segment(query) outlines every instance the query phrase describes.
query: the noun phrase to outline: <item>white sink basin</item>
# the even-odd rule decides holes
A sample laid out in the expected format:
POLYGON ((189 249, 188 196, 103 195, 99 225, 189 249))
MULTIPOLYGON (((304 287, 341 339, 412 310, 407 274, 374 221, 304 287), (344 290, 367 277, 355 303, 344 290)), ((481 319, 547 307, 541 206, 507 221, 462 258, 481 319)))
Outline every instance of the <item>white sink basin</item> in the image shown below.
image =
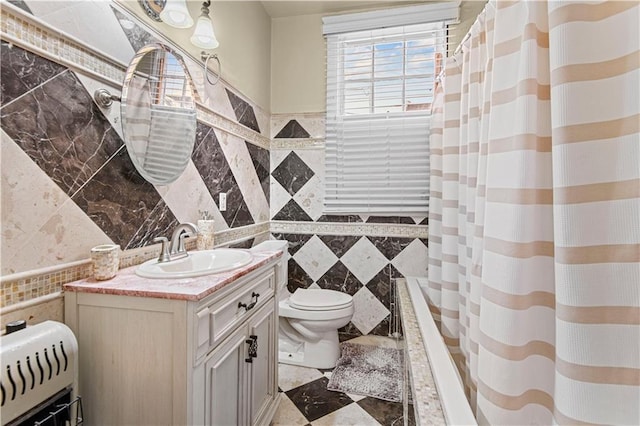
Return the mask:
POLYGON ((138 276, 149 278, 179 278, 194 277, 227 271, 242 267, 248 264, 252 261, 252 255, 246 251, 235 249, 228 249, 222 248, 211 250, 190 252, 188 257, 166 262, 158 263, 157 259, 150 260, 140 265, 135 272, 138 276))

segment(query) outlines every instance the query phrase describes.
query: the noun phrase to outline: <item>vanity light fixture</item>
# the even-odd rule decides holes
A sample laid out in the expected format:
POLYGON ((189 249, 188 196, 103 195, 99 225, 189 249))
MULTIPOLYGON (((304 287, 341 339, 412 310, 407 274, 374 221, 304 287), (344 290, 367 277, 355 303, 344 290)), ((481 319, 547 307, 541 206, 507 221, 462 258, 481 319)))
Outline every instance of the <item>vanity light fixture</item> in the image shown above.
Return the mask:
POLYGON ((209 16, 209 7, 212 1, 208 0, 202 3, 201 14, 197 20, 196 26, 193 34, 190 39, 191 43, 200 48, 205 49, 214 49, 218 47, 219 43, 215 35, 212 22, 209 16))
POLYGON ((165 23, 176 28, 190 28, 194 22, 188 10, 185 0, 167 0, 162 11, 159 14, 161 20, 165 23))

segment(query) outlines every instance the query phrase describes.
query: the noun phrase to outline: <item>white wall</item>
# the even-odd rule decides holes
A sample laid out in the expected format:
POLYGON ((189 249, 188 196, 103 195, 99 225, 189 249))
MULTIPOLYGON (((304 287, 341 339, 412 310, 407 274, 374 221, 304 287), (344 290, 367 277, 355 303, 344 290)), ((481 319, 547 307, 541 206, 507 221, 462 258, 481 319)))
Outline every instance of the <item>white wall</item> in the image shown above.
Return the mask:
MULTIPOLYGON (((271 113, 300 113, 321 112, 325 111, 326 98, 325 69, 325 43, 322 34, 322 14, 278 18, 272 19, 271 30, 271 113)), ((484 7, 485 0, 463 2, 461 6, 459 30, 454 41, 455 45, 463 37, 475 20, 478 14, 484 7)))
POLYGON ((322 14, 278 18, 272 19, 271 38, 272 61, 271 66, 271 113, 308 112, 325 112, 326 95, 325 90, 325 42, 322 33, 322 14))
MULTIPOLYGON (((222 77, 231 85, 266 111, 270 109, 271 81, 271 19, 259 1, 225 1, 217 0, 212 2, 210 14, 220 46, 213 52, 218 54, 222 65, 222 77)), ((201 49, 192 45, 189 40, 194 28, 184 29, 175 29, 163 23, 159 23, 147 17, 137 0, 116 0, 146 23, 164 34, 185 50, 199 58, 201 49)), ((194 21, 200 16, 201 1, 187 1, 189 10, 194 21)), ((212 70, 217 71, 217 66, 212 60, 209 65, 212 70)))

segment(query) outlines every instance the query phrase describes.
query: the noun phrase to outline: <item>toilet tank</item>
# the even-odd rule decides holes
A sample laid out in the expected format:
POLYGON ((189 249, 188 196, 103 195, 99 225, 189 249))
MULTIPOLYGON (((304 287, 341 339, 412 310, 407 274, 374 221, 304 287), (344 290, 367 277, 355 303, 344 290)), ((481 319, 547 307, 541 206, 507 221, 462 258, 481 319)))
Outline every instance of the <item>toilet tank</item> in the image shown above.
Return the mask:
POLYGON ((288 245, 288 241, 284 240, 268 240, 258 244, 250 249, 251 252, 274 251, 282 251, 283 255, 278 265, 276 272, 276 279, 278 286, 278 290, 281 296, 288 296, 286 289, 288 281, 288 262, 289 258, 288 245))

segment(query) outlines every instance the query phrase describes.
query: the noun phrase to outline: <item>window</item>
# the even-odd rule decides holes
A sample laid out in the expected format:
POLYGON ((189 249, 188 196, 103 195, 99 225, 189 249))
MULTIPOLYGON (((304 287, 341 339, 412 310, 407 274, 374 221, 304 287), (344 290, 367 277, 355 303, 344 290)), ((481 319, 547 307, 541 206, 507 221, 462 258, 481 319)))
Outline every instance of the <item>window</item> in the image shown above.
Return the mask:
POLYGON ((446 23, 441 19, 435 22, 420 23, 420 11, 430 10, 434 7, 419 6, 402 9, 407 11, 404 19, 398 20, 396 10, 349 15, 325 18, 325 32, 337 31, 327 35, 327 89, 325 205, 325 213, 406 214, 426 214, 428 209, 429 155, 428 139, 429 118, 436 72, 446 50, 446 23), (385 28, 348 31, 344 28, 362 26, 362 20, 356 19, 350 22, 348 18, 365 15, 405 23, 408 17, 410 24, 387 26, 376 19, 374 24, 385 28))

